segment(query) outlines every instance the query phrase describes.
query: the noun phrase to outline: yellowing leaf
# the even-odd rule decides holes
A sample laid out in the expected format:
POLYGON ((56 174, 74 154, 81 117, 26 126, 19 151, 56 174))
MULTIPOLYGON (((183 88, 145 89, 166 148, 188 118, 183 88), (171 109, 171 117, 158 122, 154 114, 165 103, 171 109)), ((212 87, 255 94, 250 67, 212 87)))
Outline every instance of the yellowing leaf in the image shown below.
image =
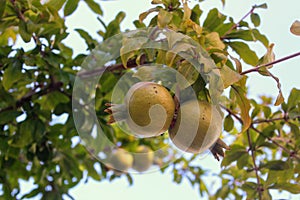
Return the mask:
POLYGON ((283 103, 284 102, 284 98, 282 92, 279 92, 279 93, 275 102, 274 105, 277 106, 283 103))
MULTIPOLYGON (((199 73, 192 64, 187 61, 183 61, 179 66, 177 70, 186 80, 181 84, 178 85, 182 85, 185 87, 187 87, 193 84, 197 79, 199 75, 199 73), (185 84, 184 83, 188 84, 189 85, 184 85, 185 84)), ((178 82, 180 82, 180 77, 177 77, 178 82)))
POLYGON ((231 56, 230 55, 231 59, 235 62, 236 69, 238 73, 241 73, 242 71, 242 65, 239 59, 235 58, 231 56))
MULTIPOLYGON (((274 45, 274 43, 271 43, 267 49, 267 51, 264 56, 262 56, 259 60, 257 64, 257 66, 261 65, 261 66, 269 63, 274 61, 275 59, 275 55, 273 51, 274 45)), ((274 65, 271 65, 267 66, 267 68, 272 68, 273 66, 274 65)))
POLYGON ((238 105, 240 109, 241 113, 241 118, 243 122, 243 127, 241 132, 243 132, 249 128, 251 124, 251 119, 249 113, 251 107, 250 106, 250 102, 247 98, 246 96, 246 92, 242 89, 243 88, 237 85, 233 85, 232 88, 233 92, 236 97, 236 102, 238 105))
POLYGON ((296 20, 291 26, 290 29, 291 33, 293 33, 295 35, 300 36, 300 21, 296 20))
POLYGON ((165 26, 168 24, 169 24, 173 17, 173 15, 171 13, 166 11, 162 9, 160 9, 160 10, 157 17, 158 26, 161 28, 167 27, 165 26))
POLYGON ((224 88, 226 88, 235 83, 239 81, 242 77, 242 76, 234 71, 227 66, 225 64, 220 70, 221 77, 223 82, 224 88))
POLYGON ((152 8, 147 11, 140 14, 139 17, 139 21, 142 22, 143 22, 143 21, 147 16, 153 12, 158 12, 160 8, 161 7, 154 7, 156 8, 152 8))
POLYGON ((191 10, 188 6, 187 2, 185 2, 183 6, 184 6, 184 13, 183 20, 189 20, 191 16, 192 11, 191 10))
POLYGON ((225 44, 221 41, 219 34, 216 32, 212 32, 208 34, 205 37, 205 44, 207 49, 213 49, 211 48, 223 50, 225 48, 225 44))

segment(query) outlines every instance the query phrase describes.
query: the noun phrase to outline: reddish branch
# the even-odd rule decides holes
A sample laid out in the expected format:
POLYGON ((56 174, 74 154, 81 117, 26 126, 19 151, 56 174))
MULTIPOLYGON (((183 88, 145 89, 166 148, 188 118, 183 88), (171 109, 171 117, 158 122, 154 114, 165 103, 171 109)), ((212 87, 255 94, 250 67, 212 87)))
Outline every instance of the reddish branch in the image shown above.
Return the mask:
POLYGON ((36 92, 33 90, 32 90, 23 96, 21 99, 17 100, 15 104, 11 106, 9 106, 0 110, 0 113, 22 107, 24 104, 32 100, 34 96, 38 96, 39 97, 50 93, 54 91, 60 91, 61 88, 63 84, 60 82, 55 82, 50 84, 46 87, 37 92, 36 92))
POLYGON ((98 76, 102 74, 106 71, 112 72, 114 71, 123 70, 127 68, 133 68, 147 63, 145 54, 144 56, 143 54, 140 59, 140 63, 138 64, 137 65, 136 59, 130 59, 127 63, 127 67, 125 67, 122 63, 118 64, 111 65, 106 67, 104 66, 90 70, 86 70, 78 72, 77 75, 81 78, 88 78, 94 76, 98 76))
POLYGON ((226 35, 230 34, 233 30, 237 28, 243 20, 253 13, 254 11, 257 7, 258 6, 252 6, 251 10, 247 13, 235 24, 224 34, 225 35, 221 37, 221 39, 225 39, 226 37, 226 35))
POLYGON ((259 65, 255 67, 240 73, 240 75, 244 75, 252 72, 258 72, 260 68, 266 67, 282 62, 295 57, 300 56, 300 52, 298 52, 293 54, 292 54, 288 56, 282 58, 271 62, 265 64, 259 65))
POLYGON ((247 131, 247 135, 249 147, 249 151, 251 151, 251 155, 254 168, 255 174, 256 174, 257 184, 257 190, 259 194, 259 198, 260 200, 262 199, 262 195, 263 189, 260 182, 260 178, 258 173, 259 171, 259 169, 256 164, 255 151, 255 149, 254 149, 250 135, 249 128, 247 131))
MULTIPOLYGON (((254 124, 265 123, 273 122, 275 121, 282 120, 286 121, 290 119, 286 113, 284 116, 285 117, 279 118, 267 119, 257 120, 253 121, 250 126, 250 128, 254 130, 256 132, 262 135, 264 135, 263 133, 256 128, 255 129, 254 124)), ((267 139, 274 144, 280 148, 292 157, 299 159, 300 159, 300 157, 293 151, 291 151, 280 144, 270 137, 266 136, 267 139)), ((243 124, 243 120, 236 114, 233 111, 226 107, 222 105, 220 105, 220 106, 236 119, 242 124, 243 124)), ((295 117, 298 118, 300 118, 300 116, 295 117)))

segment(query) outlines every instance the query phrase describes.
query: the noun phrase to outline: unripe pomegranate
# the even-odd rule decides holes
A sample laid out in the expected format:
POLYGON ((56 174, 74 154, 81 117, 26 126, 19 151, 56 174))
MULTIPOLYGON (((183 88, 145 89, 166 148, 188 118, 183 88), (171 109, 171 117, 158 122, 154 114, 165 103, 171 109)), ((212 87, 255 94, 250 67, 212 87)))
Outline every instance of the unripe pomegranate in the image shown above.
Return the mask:
POLYGON ((132 167, 133 163, 133 156, 129 153, 122 149, 118 149, 114 151, 110 157, 109 160, 110 165, 116 170, 119 171, 125 171, 132 167))
POLYGON ((219 137, 221 132, 222 126, 222 119, 221 115, 214 105, 212 105, 207 102, 203 101, 193 100, 185 102, 180 106, 176 120, 173 126, 169 130, 170 139, 176 147, 186 152, 195 153, 200 153, 210 148, 215 144, 219 137))
POLYGON ((110 119, 108 123, 113 123, 116 121, 120 121, 125 120, 125 121, 130 129, 136 136, 143 137, 150 137, 159 135, 167 131, 172 121, 175 109, 175 104, 172 97, 167 89, 161 85, 151 82, 140 82, 133 85, 129 90, 126 95, 124 100, 124 104, 117 105, 107 104, 111 107, 105 111, 112 114, 110 119))
POLYGON ((132 168, 137 171, 139 172, 143 172, 148 170, 152 165, 154 161, 154 152, 148 147, 144 145, 142 145, 137 147, 135 152, 133 155, 134 159, 132 168))

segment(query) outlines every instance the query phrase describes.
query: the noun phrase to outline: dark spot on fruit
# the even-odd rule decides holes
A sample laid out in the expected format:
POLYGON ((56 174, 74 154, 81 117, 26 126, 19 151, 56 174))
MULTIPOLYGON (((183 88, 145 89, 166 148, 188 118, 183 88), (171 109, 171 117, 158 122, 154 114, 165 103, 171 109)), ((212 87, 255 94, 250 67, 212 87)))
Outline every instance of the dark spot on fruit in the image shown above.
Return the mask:
POLYGON ((158 92, 159 91, 155 91, 156 95, 158 92))

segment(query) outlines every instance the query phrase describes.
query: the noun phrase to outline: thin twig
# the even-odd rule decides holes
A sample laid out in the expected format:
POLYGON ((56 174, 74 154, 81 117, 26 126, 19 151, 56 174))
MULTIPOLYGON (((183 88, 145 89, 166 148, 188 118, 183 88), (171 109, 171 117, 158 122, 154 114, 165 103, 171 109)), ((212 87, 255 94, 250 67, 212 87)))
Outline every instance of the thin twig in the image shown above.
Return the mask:
POLYGON ((231 115, 235 118, 242 124, 243 124, 243 122, 241 118, 231 110, 223 105, 221 104, 219 104, 221 108, 225 110, 231 115))
POLYGON ((35 92, 31 91, 26 94, 20 99, 17 101, 16 101, 15 105, 9 106, 0 110, 0 114, 1 113, 5 111, 13 110, 13 109, 22 107, 25 103, 31 101, 34 96, 38 96, 40 97, 42 96, 61 89, 62 83, 60 82, 55 82, 57 83, 53 83, 37 92, 35 92))
POLYGON ((260 65, 259 65, 255 67, 240 73, 240 75, 244 75, 252 72, 258 72, 260 68, 265 67, 266 67, 282 62, 295 57, 300 56, 300 52, 299 52, 292 54, 288 56, 284 57, 274 61, 260 65))
POLYGON ((256 8, 256 6, 252 6, 251 10, 247 13, 235 24, 221 37, 221 39, 225 39, 225 36, 229 34, 240 25, 241 22, 246 18, 253 13, 256 8))
MULTIPOLYGON (((292 157, 299 159, 300 159, 300 157, 296 154, 293 152, 292 152, 288 149, 283 146, 270 137, 266 136, 265 137, 274 144, 279 147, 289 155, 292 157)), ((262 135, 264 135, 264 134, 253 126, 251 126, 251 130, 252 129, 258 133, 262 135)))
MULTIPOLYGON (((97 68, 89 70, 84 70, 77 73, 77 77, 78 76, 81 78, 89 78, 94 76, 98 76, 102 74, 106 71, 110 71, 111 72, 119 70, 124 70, 126 69, 124 65, 121 63, 117 63, 119 64, 115 64, 108 66, 104 66, 97 68)), ((132 59, 127 62, 127 68, 133 68, 138 66, 137 62, 136 64, 136 59, 132 59)), ((142 65, 147 63, 146 60, 146 56, 142 54, 139 65, 142 65)))
POLYGON ((259 198, 260 200, 262 199, 262 195, 263 189, 261 186, 260 179, 258 172, 259 170, 257 166, 255 161, 256 161, 254 152, 255 152, 253 148, 252 140, 251 139, 249 129, 247 131, 247 136, 249 145, 249 149, 251 152, 252 159, 253 163, 256 176, 257 182, 257 190, 259 194, 259 198))

